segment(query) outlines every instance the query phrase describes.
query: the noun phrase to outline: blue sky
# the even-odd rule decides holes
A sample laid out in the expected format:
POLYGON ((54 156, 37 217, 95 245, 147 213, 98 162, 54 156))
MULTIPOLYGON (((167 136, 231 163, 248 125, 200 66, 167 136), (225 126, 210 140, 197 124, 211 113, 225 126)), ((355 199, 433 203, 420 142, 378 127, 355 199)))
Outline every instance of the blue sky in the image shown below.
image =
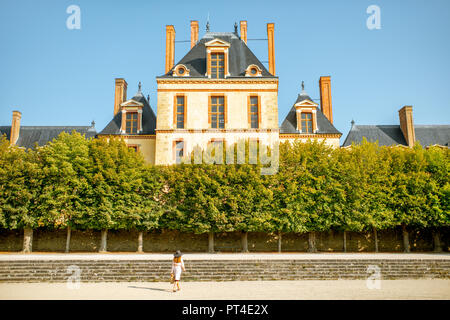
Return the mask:
MULTIPOLYGON (((95 119, 98 132, 112 119, 114 98, 114 77, 124 77, 128 83, 128 96, 133 97, 141 80, 145 96, 150 93, 150 102, 156 113, 156 76, 164 74, 165 50, 165 25, 174 24, 176 32, 176 40, 190 40, 190 20, 199 20, 201 38, 204 33, 209 12, 211 31, 232 32, 234 23, 243 20, 248 20, 248 38, 266 38, 266 23, 275 22, 275 50, 276 72, 279 77, 279 122, 281 123, 300 92, 301 81, 305 81, 305 89, 314 100, 319 98, 318 80, 320 76, 331 75, 334 125, 343 133, 342 142, 348 132, 352 118, 358 124, 398 124, 398 110, 404 105, 413 105, 414 124, 450 124, 450 91, 448 81, 450 73, 450 0, 412 1, 391 0, 317 1, 132 1, 89 1, 83 0, 61 1, 43 1, 1 0, 0 5, 0 41, 2 48, 0 63, 0 125, 11 125, 12 109, 22 111, 22 125, 88 125, 95 119), (81 8, 81 30, 70 30, 66 28, 67 7, 74 4, 81 8), (375 4, 381 8, 381 30, 369 30, 366 25, 368 6, 375 4)), ((249 41, 248 45, 261 61, 267 61, 267 41, 249 41)), ((181 59, 190 47, 190 43, 176 43, 175 62, 181 59)))

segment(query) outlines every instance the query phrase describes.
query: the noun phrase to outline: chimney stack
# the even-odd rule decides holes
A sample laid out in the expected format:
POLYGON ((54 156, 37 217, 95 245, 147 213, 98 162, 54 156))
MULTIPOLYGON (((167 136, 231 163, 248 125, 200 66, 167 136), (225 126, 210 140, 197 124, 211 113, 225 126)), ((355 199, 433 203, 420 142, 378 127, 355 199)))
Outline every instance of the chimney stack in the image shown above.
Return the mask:
POLYGON ((10 143, 11 145, 15 145, 19 137, 20 128, 21 112, 17 111, 13 111, 12 121, 11 128, 10 139, 10 143))
POLYGON ((191 48, 193 48, 198 41, 199 26, 198 21, 191 21, 190 25, 191 27, 191 48))
POLYGON ((321 110, 322 112, 333 125, 332 109, 331 88, 331 83, 330 76, 322 76, 319 80, 320 94, 321 110))
POLYGON ((166 56, 165 73, 167 73, 173 68, 174 64, 174 60, 175 40, 175 30, 173 25, 167 25, 166 28, 166 56))
POLYGON ((126 102, 127 90, 127 82, 122 78, 116 78, 115 81, 115 91, 114 112, 114 117, 120 110, 120 106, 125 100, 126 102))
POLYGON ((247 21, 240 21, 240 34, 241 40, 243 40, 247 45, 247 21))
POLYGON ((402 132, 409 147, 413 147, 415 142, 415 133, 413 121, 412 110, 412 106, 405 106, 399 110, 399 114, 400 126, 402 132))
POLYGON ((267 26, 268 47, 268 54, 269 68, 269 72, 273 75, 275 75, 275 61, 274 42, 274 23, 268 23, 267 26))

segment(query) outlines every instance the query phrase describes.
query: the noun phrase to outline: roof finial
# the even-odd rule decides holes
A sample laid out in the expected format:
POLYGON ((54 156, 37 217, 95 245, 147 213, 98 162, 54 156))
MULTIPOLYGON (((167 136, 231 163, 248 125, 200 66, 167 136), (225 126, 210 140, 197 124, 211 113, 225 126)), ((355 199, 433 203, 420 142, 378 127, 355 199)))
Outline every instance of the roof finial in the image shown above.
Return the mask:
POLYGON ((234 32, 237 36, 238 32, 238 27, 237 22, 235 22, 234 27, 234 32))
POLYGON ((138 89, 138 93, 141 93, 141 83, 139 80, 138 89))
POLYGON ((208 13, 207 20, 206 28, 206 32, 210 32, 209 16, 209 11, 208 13))
POLYGON ((94 128, 95 126, 95 121, 93 120, 92 119, 91 126, 92 127, 94 128))
POLYGON ((150 95, 148 94, 147 99, 148 103, 150 100, 150 95))
POLYGON ((302 87, 302 91, 304 91, 304 81, 303 80, 301 85, 302 87))
POLYGON ((354 126, 355 122, 352 118, 351 124, 352 128, 354 126))

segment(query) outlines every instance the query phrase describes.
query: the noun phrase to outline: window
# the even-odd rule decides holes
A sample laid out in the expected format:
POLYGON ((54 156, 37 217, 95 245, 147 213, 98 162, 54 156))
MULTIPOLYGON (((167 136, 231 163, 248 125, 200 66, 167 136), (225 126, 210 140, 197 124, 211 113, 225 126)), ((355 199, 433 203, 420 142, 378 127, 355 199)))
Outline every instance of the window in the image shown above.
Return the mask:
POLYGON ((177 164, 180 164, 182 159, 184 155, 184 142, 182 141, 176 141, 174 142, 175 144, 174 148, 175 154, 175 159, 177 164))
POLYGON ((183 96, 177 96, 175 99, 176 106, 175 107, 175 118, 176 128, 181 128, 182 130, 185 126, 185 97, 183 96))
POLYGON ((137 145, 128 145, 128 148, 132 149, 136 152, 140 151, 139 150, 139 146, 137 145))
POLYGON ((137 133, 138 123, 138 113, 136 112, 126 112, 126 133, 131 134, 135 134, 137 133))
POLYGON ((214 139, 209 142, 208 146, 207 151, 211 153, 207 154, 212 157, 212 163, 221 164, 223 164, 224 153, 225 149, 225 141, 222 139, 214 139))
POLYGON ((225 57, 224 53, 211 53, 211 77, 214 78, 224 78, 225 62, 225 57))
POLYGON ((302 133, 311 133, 313 132, 312 113, 301 113, 301 127, 302 133))
POLYGON ((249 99, 249 107, 248 111, 249 113, 248 115, 250 124, 250 128, 259 128, 259 100, 258 96, 251 96, 249 99))
POLYGON ((225 97, 221 96, 211 96, 210 99, 210 112, 209 119, 211 124, 211 128, 221 128, 221 129, 225 127, 225 97))

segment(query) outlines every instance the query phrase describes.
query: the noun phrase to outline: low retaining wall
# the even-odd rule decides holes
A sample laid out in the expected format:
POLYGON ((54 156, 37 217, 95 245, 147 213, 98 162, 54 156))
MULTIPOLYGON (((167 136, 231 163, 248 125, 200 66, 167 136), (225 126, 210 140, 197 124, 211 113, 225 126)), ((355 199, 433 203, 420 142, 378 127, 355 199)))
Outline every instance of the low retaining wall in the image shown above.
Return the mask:
MULTIPOLYGON (((208 234, 201 234, 183 233, 176 231, 162 230, 153 232, 144 232, 143 239, 143 246, 144 252, 172 252, 176 250, 181 250, 187 252, 208 252, 208 234)), ((33 252, 64 252, 66 244, 66 230, 52 230, 38 229, 33 231, 33 242, 32 246, 33 252)), ((138 231, 120 231, 108 230, 107 251, 112 252, 136 252, 138 245, 138 231)), ((101 232, 92 230, 83 231, 71 230, 70 252, 98 252, 101 240, 101 232)), ((249 232, 248 237, 248 249, 252 252, 276 252, 278 248, 278 238, 276 234, 249 232)), ((377 232, 379 252, 403 252, 402 233, 400 229, 392 229, 377 232)), ((366 233, 346 232, 346 244, 347 252, 373 252, 375 248, 373 233, 366 233)), ((343 232, 329 231, 331 232, 316 233, 316 247, 319 252, 343 252, 343 232)), ((238 231, 230 233, 216 233, 214 237, 215 250, 219 252, 238 252, 242 250, 241 235, 238 231)), ((433 242, 431 230, 418 230, 408 232, 412 252, 426 252, 433 251, 433 242)), ((0 251, 15 252, 22 250, 23 236, 23 230, 14 231, 0 230, 0 251)), ((282 252, 306 252, 308 248, 308 234, 301 234, 287 233, 282 235, 282 252)), ((441 239, 442 249, 446 252, 450 251, 449 227, 441 230, 441 239)))
MULTIPOLYGON (((271 259, 249 259, 215 260, 186 260, 185 264, 187 271, 182 274, 183 281, 287 280, 326 280, 349 279, 378 279, 382 280, 405 279, 450 279, 450 259, 285 259, 281 260, 271 259)), ((75 282, 78 278, 80 282, 137 282, 168 281, 171 268, 171 259, 163 260, 105 260, 85 260, 22 260, 0 261, 0 282, 75 282)))

